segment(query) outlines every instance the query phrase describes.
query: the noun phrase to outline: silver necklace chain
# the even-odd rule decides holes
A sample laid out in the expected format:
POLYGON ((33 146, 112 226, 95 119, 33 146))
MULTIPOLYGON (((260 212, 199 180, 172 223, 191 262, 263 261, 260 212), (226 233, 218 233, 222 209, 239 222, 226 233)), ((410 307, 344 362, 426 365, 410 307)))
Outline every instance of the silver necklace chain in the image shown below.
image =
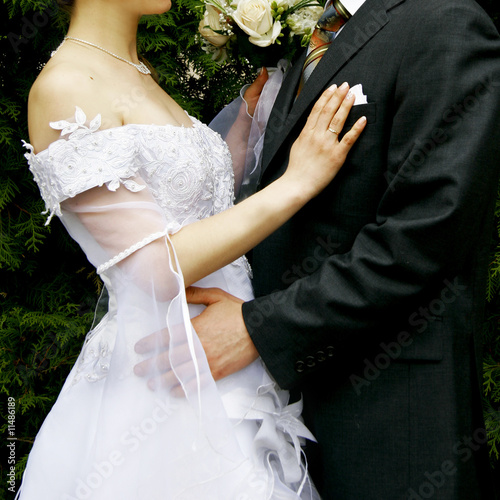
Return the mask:
POLYGON ((72 40, 95 48, 109 55, 130 65, 137 69, 141 73, 147 75, 151 74, 150 70, 142 61, 138 64, 121 57, 95 44, 82 39, 77 38, 69 36, 65 36, 62 42, 56 50, 52 54, 53 57, 66 40, 72 40))

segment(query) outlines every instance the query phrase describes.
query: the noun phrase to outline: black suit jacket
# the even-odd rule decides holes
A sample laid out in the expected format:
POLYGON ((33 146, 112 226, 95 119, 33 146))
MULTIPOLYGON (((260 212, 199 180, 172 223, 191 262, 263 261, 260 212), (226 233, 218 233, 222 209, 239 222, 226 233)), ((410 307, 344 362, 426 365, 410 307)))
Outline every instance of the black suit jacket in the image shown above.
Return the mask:
POLYGON ((361 115, 367 115, 368 124, 341 171, 330 186, 253 252, 254 284, 257 299, 242 306, 247 329, 268 368, 281 387, 301 390, 304 400, 304 418, 320 443, 307 449, 312 476, 325 499, 491 499, 480 398, 480 355, 477 338, 481 333, 493 206, 497 191, 500 151, 500 40, 488 16, 472 0, 367 0, 336 38, 295 102, 295 95, 301 68, 299 60, 288 73, 268 123, 264 149, 262 187, 284 172, 290 149, 319 94, 332 83, 362 84, 369 104, 353 107, 344 131, 361 115))

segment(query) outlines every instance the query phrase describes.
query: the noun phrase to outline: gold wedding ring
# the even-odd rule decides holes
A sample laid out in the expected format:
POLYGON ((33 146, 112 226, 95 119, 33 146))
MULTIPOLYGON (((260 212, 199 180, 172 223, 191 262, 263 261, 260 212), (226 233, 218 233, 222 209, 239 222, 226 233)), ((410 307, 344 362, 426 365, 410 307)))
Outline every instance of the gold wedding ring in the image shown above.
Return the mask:
POLYGON ((338 136, 338 132, 330 127, 329 126, 328 131, 334 134, 337 134, 338 136))

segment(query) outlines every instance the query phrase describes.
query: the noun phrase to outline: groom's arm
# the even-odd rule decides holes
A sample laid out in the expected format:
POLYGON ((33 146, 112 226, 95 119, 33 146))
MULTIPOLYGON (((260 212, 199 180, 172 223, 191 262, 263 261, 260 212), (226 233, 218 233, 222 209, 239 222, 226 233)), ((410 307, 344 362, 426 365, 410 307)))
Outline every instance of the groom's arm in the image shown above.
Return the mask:
POLYGON ((341 255, 333 255, 312 275, 299 279, 287 289, 243 304, 242 313, 250 337, 270 371, 282 387, 292 387, 305 375, 295 364, 318 351, 343 359, 349 346, 383 341, 372 336, 386 332, 392 318, 399 311, 409 311, 426 290, 447 278, 452 285, 455 277, 462 271, 471 252, 481 239, 480 234, 496 191, 500 149, 499 118, 500 50, 498 36, 489 21, 476 10, 461 8, 453 9, 449 7, 438 13, 422 13, 423 19, 411 19, 415 31, 408 31, 407 48, 394 94, 395 109, 386 168, 390 184, 380 201, 376 220, 362 228, 349 252, 341 255), (407 152, 405 163, 399 162, 402 150, 407 152), (421 145, 430 143, 433 147, 428 151, 421 145))
MULTIPOLYGON (((394 90, 394 101, 397 105, 394 113, 386 169, 390 183, 380 202, 376 220, 360 231, 349 252, 332 256, 312 275, 300 279, 285 290, 241 304, 223 292, 207 290, 188 294, 188 302, 202 303, 208 306, 201 315, 193 319, 193 324, 203 344, 215 378, 221 378, 248 364, 256 355, 255 347, 274 377, 284 389, 299 383, 308 371, 297 370, 296 362, 319 351, 342 361, 350 346, 376 342, 373 333, 386 334, 391 318, 411 304, 421 305, 416 298, 432 284, 439 290, 439 279, 448 279, 451 287, 455 286, 454 279, 462 271, 468 255, 477 243, 497 188, 500 136, 499 117, 500 45, 498 34, 489 20, 476 9, 456 8, 448 2, 439 12, 418 12, 408 23, 406 58, 401 63, 400 77, 394 90), (426 154, 421 145, 434 140, 432 150, 426 154), (400 161, 402 151, 406 152, 405 162, 400 161)), ((405 46, 405 40, 398 40, 399 46, 405 46)))

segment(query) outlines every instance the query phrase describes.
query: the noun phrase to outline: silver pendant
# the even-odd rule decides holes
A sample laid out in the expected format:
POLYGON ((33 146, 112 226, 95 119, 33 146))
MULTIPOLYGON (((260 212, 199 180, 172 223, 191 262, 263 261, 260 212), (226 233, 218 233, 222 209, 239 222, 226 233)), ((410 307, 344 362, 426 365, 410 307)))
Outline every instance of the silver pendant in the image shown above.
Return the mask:
POLYGON ((147 66, 141 61, 139 64, 134 64, 134 65, 140 73, 147 75, 151 74, 151 72, 147 66))

